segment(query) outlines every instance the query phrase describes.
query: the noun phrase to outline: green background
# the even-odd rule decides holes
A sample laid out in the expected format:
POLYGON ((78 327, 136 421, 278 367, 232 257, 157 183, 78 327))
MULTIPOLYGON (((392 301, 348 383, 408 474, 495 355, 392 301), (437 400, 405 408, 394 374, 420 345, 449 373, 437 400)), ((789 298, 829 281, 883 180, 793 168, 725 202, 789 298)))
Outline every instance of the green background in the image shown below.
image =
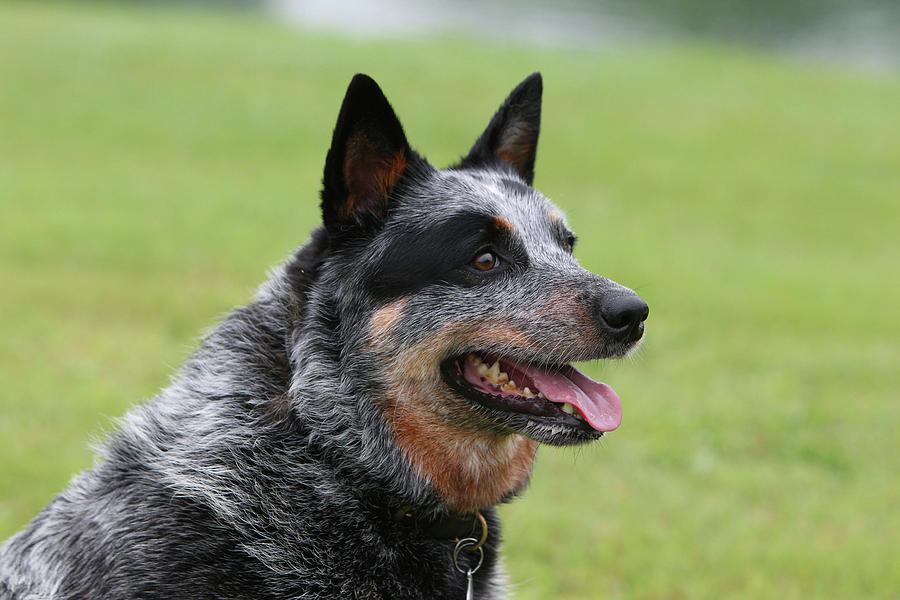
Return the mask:
POLYGON ((652 307, 645 344, 633 359, 585 367, 618 390, 626 412, 621 429, 590 448, 541 450, 530 490, 504 509, 506 562, 517 598, 900 598, 900 453, 898 227, 900 223, 900 76, 809 65, 723 46, 686 43, 599 50, 531 49, 449 37, 413 40, 365 41, 306 33, 252 16, 105 6, 7 3, 0 6, 0 540, 23 526, 79 470, 93 463, 89 446, 129 407, 154 394, 222 314, 251 298, 253 287, 315 227, 321 169, 340 100, 353 72, 367 72, 379 81, 400 116, 413 145, 441 166, 465 152, 508 91, 531 71, 543 71, 546 95, 535 186, 558 203, 581 238, 576 253, 584 266, 636 289, 652 307))

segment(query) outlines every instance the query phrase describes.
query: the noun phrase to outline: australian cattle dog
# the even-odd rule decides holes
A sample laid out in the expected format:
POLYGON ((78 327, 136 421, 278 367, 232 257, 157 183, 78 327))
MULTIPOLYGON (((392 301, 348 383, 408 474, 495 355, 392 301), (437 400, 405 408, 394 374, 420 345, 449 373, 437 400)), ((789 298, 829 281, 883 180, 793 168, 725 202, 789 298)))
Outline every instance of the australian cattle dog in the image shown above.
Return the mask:
POLYGON ((632 290, 581 268, 572 254, 576 239, 562 212, 532 186, 541 112, 542 79, 534 73, 511 92, 467 155, 449 169, 437 169, 409 146, 400 122, 376 82, 364 75, 355 75, 346 91, 325 163, 321 200, 322 226, 260 287, 253 303, 232 313, 213 329, 166 389, 122 418, 94 467, 82 473, 0 550, 0 599, 449 599, 506 597, 498 557, 500 529, 494 506, 516 495, 527 485, 538 444, 569 445, 593 441, 620 425, 621 405, 615 390, 584 375, 570 362, 624 357, 643 337, 647 306, 632 290))

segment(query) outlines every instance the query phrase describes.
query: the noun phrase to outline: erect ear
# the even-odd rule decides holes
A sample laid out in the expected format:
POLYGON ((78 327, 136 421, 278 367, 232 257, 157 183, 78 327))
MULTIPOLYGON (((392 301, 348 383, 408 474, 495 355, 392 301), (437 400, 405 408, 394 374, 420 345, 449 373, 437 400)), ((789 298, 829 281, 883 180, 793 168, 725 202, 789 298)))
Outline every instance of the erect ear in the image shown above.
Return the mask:
POLYGON ((542 77, 537 71, 528 77, 514 89, 492 118, 486 129, 478 139, 466 157, 462 159, 457 168, 485 166, 504 164, 511 166, 528 185, 533 183, 536 151, 540 125, 542 89, 542 77))
POLYGON ((323 181, 322 202, 323 223, 330 234, 336 237, 347 231, 372 228, 380 224, 386 214, 390 193, 406 169, 411 153, 402 127, 393 110, 376 82, 366 75, 358 74, 350 82, 340 110, 331 145, 326 158, 323 181))

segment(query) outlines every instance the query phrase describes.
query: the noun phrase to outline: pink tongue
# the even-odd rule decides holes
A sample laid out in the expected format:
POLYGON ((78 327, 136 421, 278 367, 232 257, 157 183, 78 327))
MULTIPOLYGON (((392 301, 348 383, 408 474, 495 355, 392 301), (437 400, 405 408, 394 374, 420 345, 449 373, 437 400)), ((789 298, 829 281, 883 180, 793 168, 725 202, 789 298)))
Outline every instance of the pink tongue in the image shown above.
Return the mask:
POLYGON ((621 402, 616 392, 607 384, 595 381, 583 374, 574 367, 569 366, 559 371, 550 371, 536 366, 516 365, 534 381, 536 387, 548 399, 554 402, 572 404, 581 414, 585 421, 598 431, 613 431, 620 425, 622 417, 621 402))

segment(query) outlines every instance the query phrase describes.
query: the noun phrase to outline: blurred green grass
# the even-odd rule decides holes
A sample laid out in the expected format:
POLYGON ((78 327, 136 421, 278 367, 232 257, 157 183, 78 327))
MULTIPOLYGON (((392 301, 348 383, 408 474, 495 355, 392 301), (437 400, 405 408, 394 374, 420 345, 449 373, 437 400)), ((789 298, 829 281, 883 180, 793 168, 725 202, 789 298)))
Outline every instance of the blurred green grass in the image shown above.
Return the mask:
POLYGON ((581 237, 577 254, 585 266, 637 289, 652 307, 646 343, 636 359, 589 368, 620 391, 626 412, 622 429, 589 449, 542 449, 530 491, 504 510, 507 563, 517 598, 897 598, 900 593, 900 453, 898 229, 900 222, 900 78, 810 67, 721 47, 686 45, 599 52, 512 48, 451 38, 396 41, 359 41, 302 33, 252 17, 89 5, 7 3, 0 6, 0 489, 0 539, 14 532, 92 459, 87 444, 129 406, 153 395, 223 312, 247 301, 268 267, 287 255, 317 222, 317 182, 345 83, 355 71, 369 72, 383 85, 415 145, 437 164, 447 164, 468 148, 504 95, 527 73, 542 70, 546 89, 536 186, 560 204, 581 237))

